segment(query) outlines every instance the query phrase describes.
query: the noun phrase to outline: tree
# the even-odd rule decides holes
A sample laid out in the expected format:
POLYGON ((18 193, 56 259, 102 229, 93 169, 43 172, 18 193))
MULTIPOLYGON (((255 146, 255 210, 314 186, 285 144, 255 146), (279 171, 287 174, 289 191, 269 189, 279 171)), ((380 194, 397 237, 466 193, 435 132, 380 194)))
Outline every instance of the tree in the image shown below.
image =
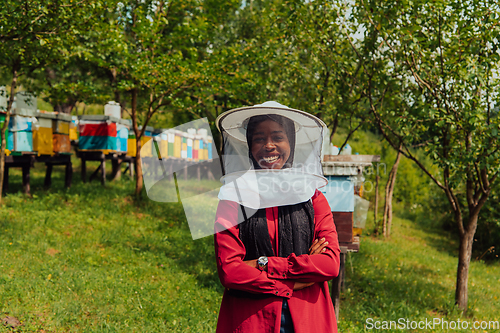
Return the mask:
POLYGON ((366 115, 366 109, 362 104, 362 86, 363 74, 361 63, 357 58, 354 51, 345 35, 346 33, 350 35, 355 33, 356 26, 345 24, 345 5, 340 1, 312 1, 308 2, 294 1, 284 6, 291 6, 289 17, 283 17, 281 25, 285 27, 281 32, 289 40, 290 48, 290 67, 287 80, 292 83, 285 88, 290 97, 300 109, 309 110, 327 123, 332 138, 340 125, 348 128, 347 138, 341 148, 345 145, 355 131, 370 120, 366 115))
MULTIPOLYGON (((68 50, 74 42, 74 36, 82 29, 91 22, 95 14, 101 7, 99 1, 74 3, 70 0, 53 1, 49 0, 36 0, 34 1, 6 1, 0 9, 0 55, 0 67, 4 71, 10 73, 9 95, 6 119, 1 131, 0 176, 0 189, 3 188, 5 161, 6 133, 10 117, 10 113, 20 79, 28 79, 36 69, 41 68, 54 59, 69 54, 68 50)), ((0 202, 3 195, 0 190, 0 202)))
POLYGON ((385 199, 383 221, 383 233, 384 237, 389 237, 391 228, 392 220, 392 200, 397 174, 401 153, 398 148, 397 156, 392 168, 389 174, 388 179, 385 190, 385 199))
POLYGON ((498 140, 500 121, 498 114, 498 73, 500 58, 498 44, 500 9, 496 1, 382 1, 358 0, 356 7, 356 18, 365 28, 365 45, 370 46, 363 55, 364 69, 368 78, 365 91, 371 111, 385 139, 406 157, 414 161, 435 183, 446 195, 453 213, 460 240, 455 299, 457 305, 463 311, 467 311, 468 291, 468 275, 474 237, 480 212, 498 180, 500 161, 500 144, 498 140), (415 152, 414 147, 422 147, 439 169, 439 174, 427 168, 415 152))
POLYGON ((203 36, 203 19, 201 2, 196 0, 188 1, 147 1, 132 0, 115 2, 106 20, 109 26, 107 30, 99 29, 98 41, 89 54, 100 67, 114 74, 116 90, 120 91, 125 96, 121 101, 121 105, 131 117, 133 130, 136 136, 137 150, 135 163, 136 173, 136 185, 135 194, 139 197, 143 186, 141 159, 141 140, 150 121, 156 115, 171 110, 174 102, 185 97, 187 92, 199 83, 201 65, 200 62, 198 48, 203 48, 198 42, 199 35, 203 36))

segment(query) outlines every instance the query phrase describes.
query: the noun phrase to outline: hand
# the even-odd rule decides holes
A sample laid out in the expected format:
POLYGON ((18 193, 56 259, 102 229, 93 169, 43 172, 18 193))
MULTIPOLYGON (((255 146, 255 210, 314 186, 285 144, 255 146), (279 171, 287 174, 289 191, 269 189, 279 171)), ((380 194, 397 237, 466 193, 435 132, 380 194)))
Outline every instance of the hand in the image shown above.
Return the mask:
POLYGON ((257 259, 253 259, 255 260, 250 260, 242 261, 246 264, 257 269, 258 269, 257 259))
POLYGON ((298 282, 296 281, 293 288, 294 291, 303 289, 307 287, 311 286, 315 283, 313 282, 306 283, 302 282, 298 282))
POLYGON ((324 237, 323 238, 314 240, 314 241, 310 248, 309 249, 309 255, 318 254, 319 254, 326 251, 326 246, 329 244, 328 241, 326 241, 324 237))

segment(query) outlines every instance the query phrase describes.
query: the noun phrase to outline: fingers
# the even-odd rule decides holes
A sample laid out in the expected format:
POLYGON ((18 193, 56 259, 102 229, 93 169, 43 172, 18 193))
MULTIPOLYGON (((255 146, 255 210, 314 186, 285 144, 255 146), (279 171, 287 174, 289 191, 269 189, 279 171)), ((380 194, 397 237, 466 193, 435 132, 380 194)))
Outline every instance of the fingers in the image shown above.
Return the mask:
POLYGON ((309 249, 309 254, 311 254, 312 249, 315 247, 318 242, 318 239, 315 239, 309 249))
POLYGON ((322 252, 326 251, 326 246, 329 244, 327 240, 326 242, 324 236, 323 238, 315 240, 309 249, 309 255, 318 254, 322 253, 322 252))

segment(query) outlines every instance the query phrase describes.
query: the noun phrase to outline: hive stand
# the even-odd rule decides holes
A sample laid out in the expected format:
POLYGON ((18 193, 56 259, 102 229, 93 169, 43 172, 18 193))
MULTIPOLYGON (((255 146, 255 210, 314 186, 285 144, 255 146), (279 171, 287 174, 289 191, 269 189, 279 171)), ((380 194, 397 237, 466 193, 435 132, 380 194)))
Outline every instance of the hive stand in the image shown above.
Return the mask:
POLYGON ((73 170, 72 168, 71 155, 69 154, 57 154, 53 156, 43 155, 36 157, 36 162, 46 163, 46 172, 44 184, 45 188, 51 188, 51 177, 54 164, 55 165, 65 165, 65 187, 70 188, 71 186, 73 170))
POLYGON ((81 160, 81 174, 82 182, 86 183, 87 179, 86 161, 96 161, 100 162, 99 167, 91 174, 89 178, 89 183, 100 174, 101 184, 105 186, 106 180, 106 160, 111 160, 113 168, 112 169, 112 177, 113 179, 117 178, 118 173, 121 172, 121 164, 125 162, 129 164, 127 169, 133 177, 133 170, 132 165, 136 159, 134 157, 126 156, 126 153, 110 153, 106 154, 102 151, 82 151, 77 150, 77 155, 81 160))
POLYGON ((8 191, 9 183, 9 168, 16 167, 22 167, 22 175, 23 193, 30 195, 30 170, 34 165, 36 153, 30 152, 24 152, 20 155, 15 155, 5 156, 4 180, 3 185, 3 191, 6 192, 8 191))

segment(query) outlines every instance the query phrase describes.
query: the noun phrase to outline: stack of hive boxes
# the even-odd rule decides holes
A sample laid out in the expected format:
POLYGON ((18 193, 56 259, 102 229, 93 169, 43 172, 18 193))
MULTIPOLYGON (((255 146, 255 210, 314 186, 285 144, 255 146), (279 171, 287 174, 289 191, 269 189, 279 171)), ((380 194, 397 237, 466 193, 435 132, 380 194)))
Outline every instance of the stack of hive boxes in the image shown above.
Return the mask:
POLYGON ((208 138, 208 133, 207 129, 198 129, 197 133, 198 139, 198 145, 197 145, 195 141, 195 146, 198 146, 198 148, 197 156, 199 160, 207 160, 208 158, 207 142, 208 138))
POLYGON ((106 154, 117 150, 117 124, 120 119, 113 117, 104 115, 83 115, 79 117, 79 130, 80 134, 79 143, 79 149, 83 151, 100 151, 106 154))
POLYGON ((168 144, 168 157, 174 157, 174 153, 175 137, 175 130, 171 129, 170 129, 166 131, 166 132, 168 144))
MULTIPOLYGON (((2 125, 3 126, 4 123, 6 118, 7 102, 7 92, 5 86, 1 86, 0 89, 0 129, 2 125)), ((1 144, 1 140, 0 142, 1 144)))
POLYGON ((36 129, 37 120, 34 118, 37 107, 37 102, 36 97, 26 92, 20 92, 16 94, 15 106, 13 105, 11 117, 9 123, 9 129, 7 145, 7 149, 15 155, 34 151, 33 146, 33 129, 36 129))
POLYGON ((163 129, 160 134, 161 139, 160 142, 160 146, 159 148, 162 159, 167 159, 169 156, 169 147, 168 134, 167 130, 163 129))
POLYGON ((70 141, 74 141, 78 140, 78 117, 76 116, 72 116, 72 120, 70 124, 69 131, 69 137, 70 141))
POLYGON ((183 136, 183 132, 178 130, 174 130, 174 154, 173 156, 177 158, 181 158, 182 156, 182 148, 183 142, 182 144, 183 136))
POLYGON ((137 144, 135 133, 132 127, 132 121, 128 119, 124 121, 126 121, 129 127, 129 132, 127 142, 127 156, 135 157, 137 148, 136 147, 136 142, 137 144))
POLYGON ((58 113, 52 121, 53 129, 53 152, 61 154, 67 154, 71 153, 70 132, 70 126, 72 123, 72 116, 68 114, 58 113))
POLYGON ((55 113, 41 112, 36 113, 37 122, 37 126, 33 130, 33 150, 37 152, 39 156, 42 155, 53 155, 54 150, 53 145, 53 121, 57 117, 55 113))
POLYGON ((128 121, 124 119, 119 119, 118 123, 117 124, 117 151, 121 153, 127 153, 128 151, 128 143, 130 132, 130 126, 128 121))
MULTIPOLYGON (((141 138, 141 147, 145 147, 146 143, 153 139, 153 134, 154 128, 150 126, 146 126, 146 128, 144 134, 141 138)), ((146 149, 141 149, 141 157, 152 157, 153 153, 154 145, 148 145, 146 149)), ((141 131, 143 126, 139 126, 139 131, 141 131)))
POLYGON ((7 148, 12 154, 16 155, 17 153, 21 154, 25 152, 33 152, 33 123, 37 124, 36 123, 36 119, 33 117, 27 117, 19 115, 14 112, 10 117, 8 139, 7 144, 7 148))
POLYGON ((167 159, 168 157, 168 136, 166 130, 162 129, 155 129, 153 133, 153 139, 154 139, 156 143, 157 144, 153 146, 153 150, 159 149, 158 150, 158 154, 154 151, 153 153, 162 159, 167 159))

